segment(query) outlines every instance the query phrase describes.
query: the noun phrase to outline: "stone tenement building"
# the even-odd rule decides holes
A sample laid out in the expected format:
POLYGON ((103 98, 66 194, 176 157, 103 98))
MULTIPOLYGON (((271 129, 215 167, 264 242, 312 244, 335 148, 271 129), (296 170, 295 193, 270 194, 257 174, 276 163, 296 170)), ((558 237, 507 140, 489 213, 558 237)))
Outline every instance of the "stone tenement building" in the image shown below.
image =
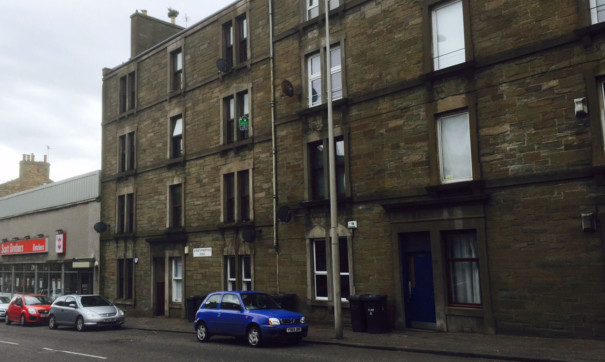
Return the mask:
POLYGON ((23 158, 19 165, 19 178, 0 184, 0 197, 1 197, 16 193, 30 189, 49 183, 53 182, 49 177, 50 167, 50 163, 47 162, 47 157, 45 154, 43 162, 35 161, 35 157, 34 154, 29 155, 23 154, 23 158))
POLYGON ((330 41, 327 45, 324 1, 241 0, 196 24, 164 39, 116 68, 104 70, 102 220, 111 226, 102 236, 102 292, 135 313, 184 317, 186 297, 223 289, 250 289, 297 295, 297 309, 314 321, 332 319, 328 186, 327 74, 332 81, 340 249, 340 279, 345 319, 348 315, 346 296, 356 294, 385 294, 392 328, 589 337, 605 337, 605 281, 603 227, 605 212, 604 81, 605 11, 600 0, 562 0, 543 2, 517 0, 330 0, 330 41))

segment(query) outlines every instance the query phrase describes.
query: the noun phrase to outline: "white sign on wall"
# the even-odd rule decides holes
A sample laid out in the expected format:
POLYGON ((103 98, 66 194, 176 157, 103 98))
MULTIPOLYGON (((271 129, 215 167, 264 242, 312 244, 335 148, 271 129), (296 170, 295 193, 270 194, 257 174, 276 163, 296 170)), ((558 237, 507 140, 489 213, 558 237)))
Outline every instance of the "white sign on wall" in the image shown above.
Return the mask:
POLYGON ((212 248, 194 248, 193 251, 193 257, 211 257, 212 255, 212 248))
POLYGON ((65 252, 65 243, 66 235, 65 233, 61 233, 56 235, 56 248, 55 250, 57 254, 64 254, 65 252))

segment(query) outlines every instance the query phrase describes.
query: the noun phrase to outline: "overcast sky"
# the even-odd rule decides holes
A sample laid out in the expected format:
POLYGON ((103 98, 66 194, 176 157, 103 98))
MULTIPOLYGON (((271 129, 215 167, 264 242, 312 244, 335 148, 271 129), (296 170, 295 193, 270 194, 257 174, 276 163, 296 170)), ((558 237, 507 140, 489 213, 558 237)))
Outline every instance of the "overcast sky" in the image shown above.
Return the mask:
POLYGON ((102 71, 104 67, 112 68, 128 60, 130 53, 130 15, 137 10, 146 9, 149 15, 167 21, 167 10, 170 6, 180 12, 177 25, 191 26, 235 1, 229 0, 0 0, 0 184, 18 177, 22 154, 33 154, 40 162, 45 154, 49 153, 51 179, 57 181, 98 169, 101 165, 101 103, 102 71))

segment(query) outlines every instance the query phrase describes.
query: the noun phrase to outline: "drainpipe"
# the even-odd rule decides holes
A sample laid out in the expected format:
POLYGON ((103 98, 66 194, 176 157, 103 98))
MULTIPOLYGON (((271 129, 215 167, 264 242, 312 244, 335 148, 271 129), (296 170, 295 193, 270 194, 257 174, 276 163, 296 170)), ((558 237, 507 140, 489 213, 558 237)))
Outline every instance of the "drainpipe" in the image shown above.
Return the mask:
POLYGON ((274 75, 274 59, 273 36, 273 13, 272 0, 268 0, 269 12, 269 23, 270 59, 270 81, 271 103, 271 115, 272 165, 272 181, 273 201, 272 199, 273 207, 273 231, 274 247, 276 254, 276 293, 280 294, 279 281, 279 246, 277 236, 277 219, 276 215, 277 209, 277 186, 276 163, 276 144, 275 121, 275 98, 274 75))

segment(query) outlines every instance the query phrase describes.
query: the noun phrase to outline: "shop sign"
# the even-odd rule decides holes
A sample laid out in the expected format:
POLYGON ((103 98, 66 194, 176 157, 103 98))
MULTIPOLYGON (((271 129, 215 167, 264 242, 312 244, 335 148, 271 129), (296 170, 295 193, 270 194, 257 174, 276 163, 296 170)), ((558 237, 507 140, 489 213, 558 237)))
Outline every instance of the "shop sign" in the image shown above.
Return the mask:
POLYGON ((55 246, 56 246, 55 250, 57 254, 64 254, 65 252, 66 233, 61 233, 56 235, 56 242, 55 246))
POLYGON ((0 255, 15 255, 35 253, 44 253, 48 252, 47 243, 48 245, 48 238, 42 238, 40 239, 36 239, 17 241, 2 243, 0 246, 0 255))
POLYGON ((212 248, 194 248, 193 251, 193 257, 211 257, 212 255, 212 248))

